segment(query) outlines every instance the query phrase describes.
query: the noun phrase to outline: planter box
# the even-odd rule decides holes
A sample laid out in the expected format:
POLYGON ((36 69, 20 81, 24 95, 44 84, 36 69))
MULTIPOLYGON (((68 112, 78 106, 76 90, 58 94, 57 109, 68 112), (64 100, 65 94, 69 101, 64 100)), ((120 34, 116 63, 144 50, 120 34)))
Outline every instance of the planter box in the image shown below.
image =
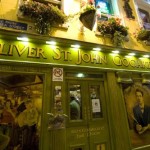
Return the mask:
MULTIPOLYGON (((26 16, 23 16, 21 12, 19 10, 19 6, 23 4, 25 2, 23 0, 19 0, 18 5, 17 16, 19 21, 20 20, 25 21, 33 24, 33 20, 30 18, 26 16)), ((53 27, 55 27, 63 29, 67 29, 66 30, 69 28, 69 24, 67 22, 61 25, 55 26, 53 27)), ((49 3, 47 2, 52 3, 53 0, 49 1, 45 1, 42 3, 46 2, 49 3)), ((42 0, 36 0, 35 1, 39 2, 42 0)), ((60 2, 59 4, 59 6, 61 2, 59 1, 60 2)))

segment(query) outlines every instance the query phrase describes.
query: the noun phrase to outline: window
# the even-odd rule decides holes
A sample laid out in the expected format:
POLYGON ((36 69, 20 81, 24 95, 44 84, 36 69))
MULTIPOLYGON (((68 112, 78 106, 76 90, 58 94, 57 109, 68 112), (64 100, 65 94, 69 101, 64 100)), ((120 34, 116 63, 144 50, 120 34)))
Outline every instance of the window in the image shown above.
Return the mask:
POLYGON ((138 11, 139 9, 139 14, 142 21, 143 27, 146 29, 150 29, 150 20, 149 13, 148 12, 144 10, 139 8, 138 11))
POLYGON ((150 2, 149 4, 150 1, 148 0, 143 1, 137 0, 135 0, 135 2, 137 10, 138 17, 140 25, 146 29, 150 30, 150 10, 149 12, 150 8, 150 2))
POLYGON ((116 16, 116 17, 120 16, 118 5, 118 4, 117 0, 112 0, 114 1, 110 0, 95 0, 95 6, 97 10, 97 15, 98 13, 97 17, 98 16, 97 20, 100 21, 107 21, 109 17, 113 17, 112 16, 114 17, 116 16))
POLYGON ((111 14, 112 12, 110 5, 111 6, 110 4, 111 3, 105 0, 95 0, 95 5, 98 11, 102 12, 100 13, 111 14))

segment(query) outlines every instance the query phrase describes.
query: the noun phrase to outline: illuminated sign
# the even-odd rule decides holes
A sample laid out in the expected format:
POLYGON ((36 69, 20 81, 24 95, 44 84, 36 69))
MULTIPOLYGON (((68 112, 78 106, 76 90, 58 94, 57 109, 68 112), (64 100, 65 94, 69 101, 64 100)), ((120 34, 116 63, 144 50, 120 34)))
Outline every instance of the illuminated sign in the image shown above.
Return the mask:
MULTIPOLYGON (((148 71, 150 68, 150 59, 148 58, 143 58, 141 59, 137 57, 133 56, 129 57, 125 57, 121 55, 115 54, 117 55, 109 55, 112 53, 107 53, 95 51, 89 51, 81 49, 75 50, 77 49, 72 48, 68 48, 55 46, 46 45, 42 44, 36 45, 32 43, 25 44, 25 43, 17 41, 11 42, 9 40, 9 43, 3 41, 2 43, 0 40, 0 53, 1 61, 9 61, 16 62, 14 61, 21 62, 35 63, 46 64, 59 64, 66 65, 83 66, 107 69, 119 69, 123 70, 123 69, 148 71)), ((59 69, 55 71, 55 76, 60 74, 63 71, 59 69)))

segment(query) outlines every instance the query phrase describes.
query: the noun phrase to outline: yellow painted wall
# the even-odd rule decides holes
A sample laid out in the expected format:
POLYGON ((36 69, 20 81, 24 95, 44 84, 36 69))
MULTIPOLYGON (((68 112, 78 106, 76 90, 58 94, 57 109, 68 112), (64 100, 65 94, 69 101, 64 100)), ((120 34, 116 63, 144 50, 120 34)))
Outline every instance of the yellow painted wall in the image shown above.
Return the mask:
MULTIPOLYGON (((89 29, 84 28, 84 33, 80 32, 81 23, 77 17, 75 19, 71 19, 73 20, 69 23, 69 28, 64 30, 64 29, 53 28, 53 29, 50 34, 51 36, 65 38, 70 39, 83 41, 101 44, 107 45, 111 45, 113 46, 111 42, 110 43, 110 39, 96 36, 94 31, 90 31, 89 29)), ((123 8, 124 2, 125 1, 118 1, 119 3, 119 10, 124 22, 124 25, 129 27, 129 42, 125 42, 123 46, 125 48, 137 50, 142 51, 148 51, 149 47, 150 46, 145 46, 145 44, 136 41, 136 40, 133 35, 133 34, 135 31, 135 29, 139 28, 139 24, 137 18, 134 5, 134 1, 132 0, 130 0, 130 7, 131 5, 133 12, 134 17, 135 15, 135 20, 126 18, 126 15, 123 8)), ((17 15, 18 6, 19 0, 1 0, 0 3, 0 19, 4 19, 22 22, 28 23, 30 26, 34 27, 33 23, 18 18, 17 15)), ((72 14, 76 13, 80 8, 79 7, 79 1, 77 0, 78 1, 73 1, 73 3, 71 5, 75 8, 71 8, 69 7, 68 11, 65 12, 67 13, 71 13, 72 10, 73 12, 72 14)), ((27 31, 29 32, 35 32, 33 28, 29 30, 27 31)), ((66 3, 64 7, 66 7, 68 6, 66 3)), ((5 27, 0 27, 0 28, 4 28, 5 27)))

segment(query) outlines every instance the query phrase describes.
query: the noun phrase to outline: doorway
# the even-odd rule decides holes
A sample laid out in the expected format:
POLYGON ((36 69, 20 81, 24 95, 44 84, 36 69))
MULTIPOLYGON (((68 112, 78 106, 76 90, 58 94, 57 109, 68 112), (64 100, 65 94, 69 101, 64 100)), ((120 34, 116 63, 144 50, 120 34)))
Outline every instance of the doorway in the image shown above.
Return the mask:
POLYGON ((75 78, 67 79, 66 82, 66 89, 67 105, 68 119, 69 117, 67 124, 67 150, 110 150, 110 142, 109 131, 107 114, 106 97, 106 86, 104 78, 104 76, 102 75, 92 74, 94 75, 86 75, 89 77, 81 78, 75 78))

